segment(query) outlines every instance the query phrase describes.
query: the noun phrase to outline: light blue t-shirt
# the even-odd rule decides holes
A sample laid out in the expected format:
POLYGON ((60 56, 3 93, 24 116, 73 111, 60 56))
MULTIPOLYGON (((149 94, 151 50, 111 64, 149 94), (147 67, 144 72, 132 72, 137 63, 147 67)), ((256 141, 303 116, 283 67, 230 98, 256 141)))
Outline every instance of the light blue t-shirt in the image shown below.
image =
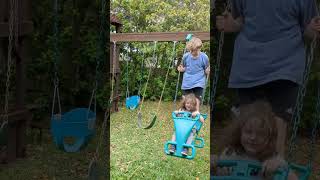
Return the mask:
POLYGON ((198 58, 194 59, 189 51, 188 53, 184 54, 183 59, 182 57, 183 63, 184 68, 185 66, 185 71, 183 75, 183 78, 182 85, 181 89, 185 90, 190 89, 197 87, 205 88, 206 78, 205 70, 208 66, 209 65, 209 61, 208 57, 205 53, 201 52, 198 58))
POLYGON ((316 6, 314 0, 232 0, 232 13, 235 18, 240 16, 244 17, 244 24, 235 41, 232 66, 229 81, 229 88, 246 88, 264 84, 276 80, 289 80, 301 84, 302 82, 306 56, 303 38, 304 29, 314 16, 316 16, 316 6))

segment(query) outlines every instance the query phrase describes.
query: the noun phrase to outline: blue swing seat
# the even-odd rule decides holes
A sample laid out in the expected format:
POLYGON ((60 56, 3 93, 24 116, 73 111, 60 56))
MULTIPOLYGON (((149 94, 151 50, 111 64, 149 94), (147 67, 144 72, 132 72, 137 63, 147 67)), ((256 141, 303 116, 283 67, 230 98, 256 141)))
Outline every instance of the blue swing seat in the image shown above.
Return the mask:
MULTIPOLYGON (((216 163, 218 167, 231 167, 232 169, 232 173, 228 176, 211 176, 210 180, 242 180, 255 179, 259 179, 259 177, 254 177, 251 172, 257 172, 261 171, 262 167, 261 168, 261 163, 256 161, 242 160, 220 160, 216 163)), ((273 180, 287 180, 288 176, 289 170, 294 170, 292 171, 298 172, 298 176, 299 180, 307 180, 310 174, 310 169, 303 166, 301 166, 294 164, 289 164, 288 168, 281 168, 276 171, 273 177, 273 180)))
POLYGON ((53 136, 54 143, 58 146, 58 148, 67 152, 77 152, 87 144, 90 138, 94 135, 95 131, 94 126, 95 126, 96 114, 92 111, 88 110, 88 108, 76 108, 60 116, 58 115, 53 115, 51 118, 51 132, 53 136), (75 141, 73 144, 69 144, 65 143, 64 138, 71 137, 75 139, 75 141))
POLYGON ((133 110, 137 108, 140 102, 140 96, 136 95, 135 96, 131 96, 127 98, 126 99, 126 108, 131 109, 129 110, 133 110))
MULTIPOLYGON (((167 155, 175 156, 177 157, 189 159, 194 159, 194 158, 196 154, 196 149, 194 148, 203 148, 204 146, 204 142, 203 138, 198 137, 198 136, 193 140, 191 144, 186 144, 186 142, 194 126, 195 127, 196 125, 197 132, 201 130, 202 124, 200 121, 200 116, 199 114, 194 118, 191 117, 191 113, 189 112, 181 112, 177 113, 173 112, 172 115, 174 123, 176 139, 176 141, 167 141, 164 146, 164 150, 167 155), (183 148, 188 148, 192 149, 192 151, 191 155, 189 155, 185 156, 181 154, 183 148), (169 145, 175 145, 176 149, 175 153, 170 153, 168 149, 169 145), (200 144, 199 144, 195 142, 200 141, 200 144)), ((207 118, 207 114, 201 114, 205 120, 207 118)))

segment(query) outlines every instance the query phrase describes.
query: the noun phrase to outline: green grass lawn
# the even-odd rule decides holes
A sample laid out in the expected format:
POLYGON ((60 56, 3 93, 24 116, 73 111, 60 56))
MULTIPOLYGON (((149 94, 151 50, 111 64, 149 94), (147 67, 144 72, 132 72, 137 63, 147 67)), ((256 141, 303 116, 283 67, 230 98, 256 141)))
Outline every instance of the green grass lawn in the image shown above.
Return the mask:
MULTIPOLYGON (((91 160, 94 154, 98 140, 98 136, 101 128, 98 127, 97 134, 90 142, 87 147, 79 152, 73 153, 67 153, 56 148, 52 141, 51 136, 48 131, 44 133, 42 140, 42 144, 31 143, 31 134, 32 133, 28 132, 28 138, 29 143, 27 149, 27 157, 23 159, 18 159, 16 162, 5 165, 0 165, 0 179, 3 180, 75 180, 88 179, 88 167, 91 160)), ((102 150, 99 150, 100 158, 98 162, 100 168, 105 168, 103 169, 99 169, 100 179, 106 179, 101 176, 103 176, 103 172, 107 172, 105 158, 102 157, 108 157, 108 154, 103 154, 102 150)))
MULTIPOLYGON (((190 160, 169 156, 164 153, 164 143, 171 138, 173 130, 173 121, 171 117, 171 114, 173 110, 173 102, 163 102, 160 107, 156 124, 152 128, 147 130, 138 128, 137 121, 137 114, 139 109, 133 110, 129 110, 122 106, 119 111, 111 115, 110 130, 110 152, 111 150, 110 163, 111 179, 181 179, 209 179, 210 159, 210 146, 209 142, 210 132, 210 118, 207 119, 205 124, 200 131, 200 136, 203 135, 205 142, 205 147, 201 149, 197 148, 196 157, 192 160, 190 160)), ((146 126, 150 121, 152 116, 148 113, 157 111, 158 102, 144 102, 142 110, 143 120, 146 126)), ((202 113, 208 113, 208 107, 203 106, 201 109, 202 113)))

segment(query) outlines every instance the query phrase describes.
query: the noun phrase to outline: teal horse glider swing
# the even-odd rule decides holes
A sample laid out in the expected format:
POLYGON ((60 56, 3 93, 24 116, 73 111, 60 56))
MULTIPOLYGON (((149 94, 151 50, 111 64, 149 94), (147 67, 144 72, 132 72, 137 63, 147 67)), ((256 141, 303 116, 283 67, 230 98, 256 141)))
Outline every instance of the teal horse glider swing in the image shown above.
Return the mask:
POLYGON ((204 119, 208 118, 206 114, 198 114, 197 116, 193 118, 191 113, 189 112, 181 112, 177 113, 173 112, 172 114, 172 118, 173 118, 176 137, 176 141, 167 141, 164 146, 165 152, 168 155, 189 159, 194 159, 194 158, 196 154, 196 149, 194 148, 203 148, 204 146, 204 139, 198 136, 198 132, 195 138, 190 145, 185 143, 187 140, 193 128, 196 128, 196 131, 199 132, 202 126, 202 124, 200 121, 200 117, 201 115, 204 119), (181 154, 183 148, 189 148, 193 149, 191 155, 189 155, 185 156, 181 154), (168 149, 169 145, 175 145, 176 149, 175 153, 170 153, 168 149), (199 141, 201 143, 196 143, 199 141))

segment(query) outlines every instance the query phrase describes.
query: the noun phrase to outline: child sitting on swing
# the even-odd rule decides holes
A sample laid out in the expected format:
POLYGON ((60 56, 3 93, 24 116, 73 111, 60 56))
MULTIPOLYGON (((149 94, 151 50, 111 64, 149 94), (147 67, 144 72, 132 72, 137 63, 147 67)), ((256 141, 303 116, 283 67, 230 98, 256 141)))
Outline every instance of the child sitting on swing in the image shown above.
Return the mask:
MULTIPOLYGON (((226 148, 218 158, 222 160, 249 160, 262 163, 262 168, 261 172, 257 172, 252 175, 266 179, 273 179, 275 171, 279 168, 287 168, 288 164, 284 159, 280 157, 276 150, 277 130, 276 121, 275 116, 270 105, 266 102, 262 100, 258 100, 253 103, 241 107, 241 112, 238 120, 233 122, 227 134, 228 138, 225 146, 226 148)), ((221 176, 227 176, 231 174, 231 169, 226 167, 221 168, 217 168, 214 175, 221 176)), ((295 173, 289 171, 288 180, 299 180, 295 173)), ((210 161, 215 161, 214 157, 210 161)))
MULTIPOLYGON (((196 96, 192 93, 187 95, 183 98, 183 99, 179 110, 175 111, 176 114, 180 112, 190 112, 192 113, 192 117, 194 117, 198 114, 201 114, 199 113, 200 112, 196 110, 197 100, 196 96)), ((186 144, 191 144, 197 132, 197 128, 195 127, 194 126, 187 140, 186 144)), ((169 150, 170 153, 174 153, 176 150, 176 146, 172 144, 169 150)), ((188 154, 188 148, 184 148, 182 152, 181 153, 182 155, 187 156, 188 154)), ((175 132, 172 136, 172 141, 176 141, 176 139, 175 132)), ((200 115, 200 122, 203 123, 204 123, 204 118, 200 115)))

